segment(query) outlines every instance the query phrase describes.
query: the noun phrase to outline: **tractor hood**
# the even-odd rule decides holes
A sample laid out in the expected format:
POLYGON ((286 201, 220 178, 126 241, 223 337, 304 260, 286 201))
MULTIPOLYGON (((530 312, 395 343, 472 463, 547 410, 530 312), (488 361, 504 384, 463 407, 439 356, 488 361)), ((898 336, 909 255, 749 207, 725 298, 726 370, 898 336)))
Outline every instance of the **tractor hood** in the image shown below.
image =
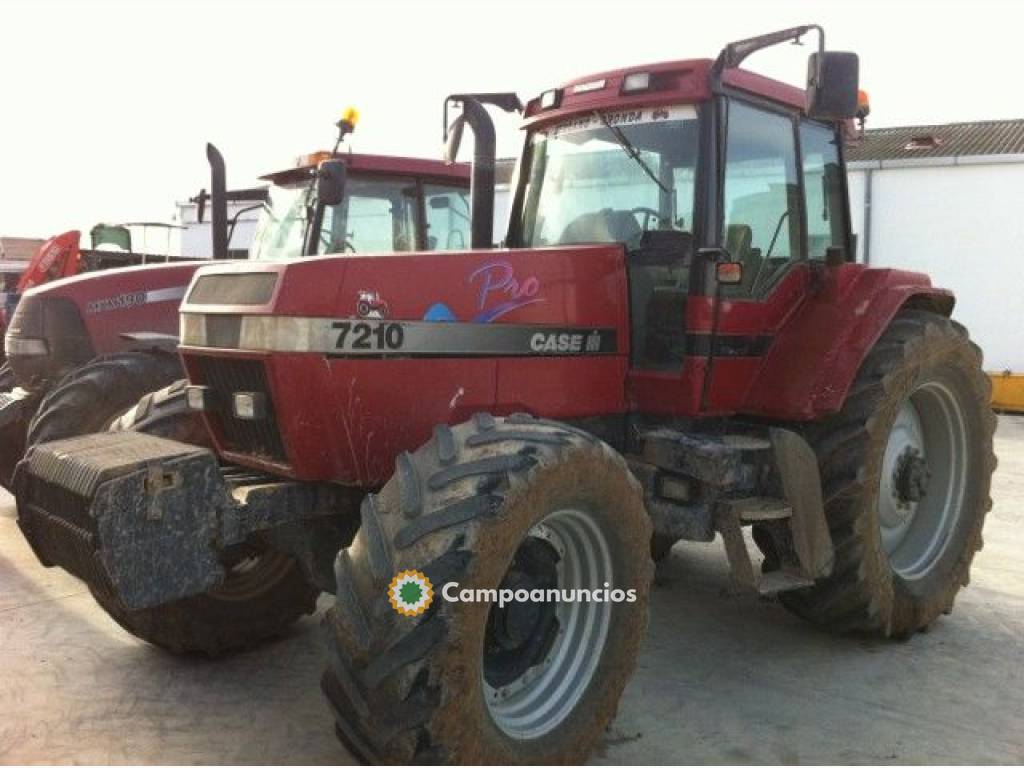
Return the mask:
POLYGON ((182 307, 182 345, 262 352, 285 352, 403 354, 466 353, 465 336, 488 335, 487 326, 579 326, 608 331, 609 351, 625 352, 629 340, 617 332, 625 328, 625 292, 620 245, 533 249, 413 253, 312 258, 291 262, 207 266, 197 272, 182 307), (424 350, 408 343, 388 345, 385 339, 370 339, 368 348, 335 338, 338 323, 366 321, 376 333, 377 326, 400 322, 407 337, 437 336, 427 330, 442 327, 454 346, 448 351, 442 343, 424 350))
POLYGON ((86 362, 94 357, 125 349, 127 336, 141 334, 176 335, 178 327, 177 310, 192 275, 202 262, 181 263, 139 266, 92 272, 47 283, 29 290, 21 298, 7 328, 5 347, 17 380, 23 387, 52 378, 68 368, 86 362))
POLYGON ((623 411, 629 343, 624 252, 619 244, 526 250, 494 250, 321 257, 292 262, 209 265, 197 272, 181 310, 181 350, 190 380, 202 393, 206 419, 217 448, 228 461, 301 479, 376 487, 393 472, 395 455, 424 443, 437 423, 458 423, 481 411, 499 414, 527 411, 565 420, 623 411), (238 402, 258 403, 255 413, 238 411, 238 402))

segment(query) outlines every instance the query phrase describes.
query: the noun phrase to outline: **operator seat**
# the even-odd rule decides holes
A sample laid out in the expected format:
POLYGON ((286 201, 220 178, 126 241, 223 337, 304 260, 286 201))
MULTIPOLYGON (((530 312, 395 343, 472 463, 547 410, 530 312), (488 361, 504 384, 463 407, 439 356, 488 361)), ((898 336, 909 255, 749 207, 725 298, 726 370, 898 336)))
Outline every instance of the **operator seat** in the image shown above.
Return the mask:
POLYGON ((643 231, 632 212, 607 208, 600 211, 580 215, 568 224, 562 233, 558 242, 563 245, 614 242, 627 243, 636 242, 643 233, 643 231))

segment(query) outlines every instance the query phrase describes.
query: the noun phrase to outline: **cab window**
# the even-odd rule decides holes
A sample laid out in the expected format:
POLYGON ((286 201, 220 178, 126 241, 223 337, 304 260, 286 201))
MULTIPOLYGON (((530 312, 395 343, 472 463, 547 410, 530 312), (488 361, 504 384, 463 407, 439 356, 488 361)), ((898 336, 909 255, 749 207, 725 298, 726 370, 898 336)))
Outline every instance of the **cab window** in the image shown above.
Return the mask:
POLYGON ((470 206, 468 190, 459 188, 430 184, 425 184, 424 189, 426 220, 426 250, 460 250, 468 248, 470 244, 470 206))
POLYGON ((346 188, 346 199, 343 204, 325 211, 324 228, 331 232, 331 243, 325 252, 341 252, 346 251, 362 253, 409 251, 416 249, 415 228, 416 185, 414 181, 356 179, 350 178, 346 188))
POLYGON ((806 204, 808 251, 809 259, 823 260, 829 247, 845 247, 846 228, 843 183, 836 133, 832 130, 821 125, 805 122, 800 127, 801 150, 803 157, 803 173, 806 204))
POLYGON ((801 230, 800 193, 796 156, 794 125, 789 117, 766 111, 732 100, 728 109, 726 153, 723 200, 724 226, 723 241, 732 258, 743 265, 742 282, 735 286, 723 286, 723 295, 735 298, 747 298, 764 294, 781 275, 789 264, 803 255, 801 230))

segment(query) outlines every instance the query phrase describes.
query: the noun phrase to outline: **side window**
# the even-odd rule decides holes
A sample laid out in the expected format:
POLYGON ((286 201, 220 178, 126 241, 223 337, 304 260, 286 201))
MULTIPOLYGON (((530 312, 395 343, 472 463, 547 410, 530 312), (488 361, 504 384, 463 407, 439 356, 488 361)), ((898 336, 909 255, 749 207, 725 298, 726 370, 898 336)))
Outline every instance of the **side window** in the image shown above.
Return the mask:
POLYGON ((803 123, 800 128, 807 221, 808 255, 811 259, 824 259, 827 248, 831 246, 845 246, 846 227, 841 168, 835 133, 831 129, 811 123, 803 123))
POLYGON ((337 208, 330 212, 331 216, 325 211, 324 228, 334 230, 343 224, 345 232, 335 232, 330 248, 327 252, 348 251, 360 253, 376 253, 414 250, 416 246, 414 212, 415 196, 393 187, 367 183, 356 186, 351 183, 346 202, 346 214, 342 223, 342 219, 334 220, 338 213, 337 208))
POLYGON ((802 257, 799 187, 793 123, 789 118, 734 101, 729 104, 723 206, 725 227, 723 241, 732 258, 743 263, 743 276, 740 284, 723 288, 723 293, 732 298, 752 297, 763 293, 782 273, 792 260, 802 257))
POLYGON ((427 249, 446 251, 467 249, 470 244, 470 206, 468 190, 429 184, 425 184, 424 189, 427 228, 426 237, 427 249))

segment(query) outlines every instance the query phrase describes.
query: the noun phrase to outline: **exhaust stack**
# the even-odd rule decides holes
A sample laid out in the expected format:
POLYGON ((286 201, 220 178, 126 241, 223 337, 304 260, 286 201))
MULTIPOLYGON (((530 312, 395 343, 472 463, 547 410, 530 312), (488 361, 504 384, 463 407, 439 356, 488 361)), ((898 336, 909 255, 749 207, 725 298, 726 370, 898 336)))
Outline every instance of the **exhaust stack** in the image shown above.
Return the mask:
POLYGON ((475 249, 490 249, 494 244, 493 220, 494 210, 496 143, 493 122, 483 104, 492 104, 507 112, 522 111, 522 104, 515 93, 488 93, 484 94, 460 94, 448 96, 444 103, 445 149, 445 160, 454 164, 465 125, 469 125, 474 137, 474 150, 470 191, 471 201, 471 247, 475 249), (453 101, 462 105, 462 112, 450 126, 447 115, 449 106, 453 101))
POLYGON ((214 259, 225 259, 229 258, 228 249, 228 226, 225 164, 222 154, 212 143, 208 143, 206 149, 207 158, 210 165, 211 175, 211 210, 212 254, 214 259))

